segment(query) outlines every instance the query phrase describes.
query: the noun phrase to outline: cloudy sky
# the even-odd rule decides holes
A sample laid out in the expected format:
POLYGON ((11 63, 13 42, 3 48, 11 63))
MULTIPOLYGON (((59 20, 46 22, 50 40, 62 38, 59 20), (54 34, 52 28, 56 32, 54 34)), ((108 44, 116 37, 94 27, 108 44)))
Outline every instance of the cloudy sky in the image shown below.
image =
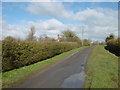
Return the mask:
MULTIPOLYGON (((81 33, 83 28, 84 30, 84 38, 87 38, 92 40, 93 41, 104 41, 105 37, 109 35, 111 33, 115 34, 117 38, 118 32, 118 5, 117 0, 115 1, 117 2, 112 2, 113 1, 114 0, 110 0, 111 2, 102 2, 101 1, 106 1, 104 0, 99 0, 100 2, 93 2, 92 1, 96 1, 95 0, 91 0, 91 1, 92 2, 75 2, 75 0, 70 1, 72 2, 67 2, 67 0, 64 0, 64 2, 55 2, 55 0, 49 1, 51 0, 46 0, 46 2, 32 2, 35 0, 31 0, 31 2, 15 2, 17 0, 12 0, 13 2, 8 2, 5 0, 6 2, 2 2, 2 38, 0 38, 1 39, 2 39, 7 36, 12 36, 18 38, 25 39, 29 31, 31 26, 34 25, 36 30, 35 36, 38 37, 41 35, 46 34, 50 37, 57 38, 58 33, 59 34, 61 35, 61 32, 65 30, 69 29, 73 31, 81 38, 81 33)), ((22 0, 24 1, 26 0, 22 0)), ((86 0, 82 0, 84 1, 86 0)))

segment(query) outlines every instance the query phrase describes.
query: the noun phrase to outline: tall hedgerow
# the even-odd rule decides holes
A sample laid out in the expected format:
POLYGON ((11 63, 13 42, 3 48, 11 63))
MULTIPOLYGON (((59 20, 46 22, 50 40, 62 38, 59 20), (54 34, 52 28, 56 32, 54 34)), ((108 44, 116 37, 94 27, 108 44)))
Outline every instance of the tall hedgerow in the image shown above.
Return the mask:
POLYGON ((107 43, 106 49, 118 56, 120 56, 120 38, 116 39, 112 39, 108 41, 107 41, 106 45, 107 43))
POLYGON ((10 70, 24 66, 32 64, 39 61, 44 60, 51 57, 64 52, 68 51, 72 49, 74 49, 78 47, 78 44, 77 43, 73 43, 57 42, 41 42, 25 41, 16 41, 12 40, 14 41, 3 40, 2 44, 3 48, 2 53, 3 57, 2 62, 2 71, 6 71, 10 70))

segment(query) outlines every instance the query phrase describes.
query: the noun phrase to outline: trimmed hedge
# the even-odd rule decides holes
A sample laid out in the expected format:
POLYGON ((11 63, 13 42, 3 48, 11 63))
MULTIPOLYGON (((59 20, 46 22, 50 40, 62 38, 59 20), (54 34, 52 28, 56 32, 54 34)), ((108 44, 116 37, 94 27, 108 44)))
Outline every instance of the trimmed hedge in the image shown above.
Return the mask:
POLYGON ((6 71, 21 67, 29 65, 39 61, 44 60, 48 58, 52 57, 58 54, 68 51, 72 49, 74 49, 78 47, 78 44, 76 43, 70 43, 54 42, 46 42, 42 43, 38 42, 33 42, 17 41, 6 41, 4 40, 2 44, 3 45, 2 47, 3 51, 2 52, 3 57, 2 62, 2 71, 6 71))
POLYGON ((112 53, 118 56, 120 56, 120 38, 116 39, 112 39, 107 42, 107 45, 108 46, 104 47, 112 53))

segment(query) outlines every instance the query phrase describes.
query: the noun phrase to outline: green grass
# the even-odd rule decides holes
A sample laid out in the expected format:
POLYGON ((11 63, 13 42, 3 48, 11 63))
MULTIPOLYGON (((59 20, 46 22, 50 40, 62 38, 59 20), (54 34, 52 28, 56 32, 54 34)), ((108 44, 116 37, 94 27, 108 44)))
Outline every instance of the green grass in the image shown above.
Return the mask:
MULTIPOLYGON (((46 60, 42 61, 39 62, 31 65, 27 66, 17 69, 12 70, 7 72, 2 73, 2 80, 3 86, 2 84, 3 88, 13 87, 13 85, 20 82, 26 78, 24 77, 30 76, 28 75, 34 74, 43 69, 46 67, 49 67, 47 66, 51 65, 57 61, 65 58, 69 55, 79 50, 80 49, 82 48, 78 48, 73 50, 72 50, 61 54, 46 60)), ((84 48, 86 47, 81 47, 84 48)))
POLYGON ((89 59, 87 63, 86 69, 86 73, 88 76, 86 78, 85 86, 83 87, 88 88, 118 88, 118 57, 108 51, 104 49, 104 46, 96 46, 93 50, 89 59))

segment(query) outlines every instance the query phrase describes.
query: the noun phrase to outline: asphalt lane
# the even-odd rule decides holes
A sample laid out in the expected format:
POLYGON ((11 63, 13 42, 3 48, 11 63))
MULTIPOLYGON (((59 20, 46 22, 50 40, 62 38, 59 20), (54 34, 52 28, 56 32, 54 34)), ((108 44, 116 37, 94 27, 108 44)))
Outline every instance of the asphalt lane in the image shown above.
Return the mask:
POLYGON ((84 80, 86 75, 85 74, 85 69, 84 71, 85 65, 86 63, 93 48, 94 47, 88 47, 86 48, 80 49, 80 50, 75 53, 74 53, 63 60, 62 60, 59 62, 54 64, 45 70, 39 73, 33 77, 28 79, 29 80, 24 81, 24 83, 23 83, 16 88, 82 88, 84 84, 84 80))

